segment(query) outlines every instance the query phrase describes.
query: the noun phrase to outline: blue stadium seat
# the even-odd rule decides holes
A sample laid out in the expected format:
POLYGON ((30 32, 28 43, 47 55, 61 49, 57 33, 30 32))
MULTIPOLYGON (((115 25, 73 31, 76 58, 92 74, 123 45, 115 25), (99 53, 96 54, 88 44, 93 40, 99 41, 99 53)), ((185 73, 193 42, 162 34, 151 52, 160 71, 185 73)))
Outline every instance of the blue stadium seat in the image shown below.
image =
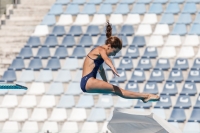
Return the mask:
POLYGON ((32 82, 36 79, 35 78, 33 70, 24 69, 21 74, 19 79, 18 80, 18 81, 25 82, 32 82))
POLYGON ((166 70, 170 69, 170 66, 169 59, 167 59, 161 58, 157 60, 156 65, 154 68, 155 69, 162 70, 166 70))
POLYGON ((75 15, 79 14, 80 9, 79 11, 79 5, 77 4, 69 4, 64 12, 64 14, 68 14, 75 15))
POLYGON ((70 30, 68 34, 75 36, 79 36, 83 33, 82 30, 81 26, 77 25, 72 25, 70 28, 70 30))
POLYGON ((73 4, 83 4, 87 1, 85 0, 73 0, 72 3, 73 4))
POLYGON ((98 39, 96 44, 94 45, 97 46, 104 44, 106 39, 106 35, 100 35, 98 39))
POLYGON ((96 13, 101 14, 103 14, 108 15, 112 13, 113 12, 112 9, 112 5, 110 4, 101 4, 98 12, 96 13))
POLYGON ((160 3, 165 4, 169 1, 167 0, 154 0, 153 3, 160 3))
POLYGON ((183 75, 181 70, 171 70, 171 72, 170 73, 167 81, 172 82, 182 82, 183 80, 183 75))
MULTIPOLYGON (((83 93, 80 87, 80 82, 70 82, 68 86, 66 92, 65 90, 65 95, 78 95, 81 96, 79 95, 83 93)), ((66 101, 65 100, 65 102, 66 102, 66 101)))
POLYGON ((144 92, 145 93, 158 94, 158 87, 156 82, 147 82, 144 87, 143 93, 144 92))
POLYGON ((149 13, 157 14, 161 14, 163 11, 162 4, 156 3, 152 3, 151 7, 150 5, 149 13))
POLYGON ((86 56, 86 52, 84 48, 85 47, 77 47, 79 46, 75 47, 75 49, 74 49, 72 54, 71 57, 78 58, 84 58, 86 56))
POLYGON ((85 14, 92 15, 96 13, 96 8, 94 4, 87 4, 85 5, 84 6, 84 7, 82 11, 81 10, 81 14, 85 14))
POLYGON ((57 4, 67 5, 70 1, 71 0, 69 0, 58 0, 54 3, 57 4))
POLYGON ((198 122, 188 122, 184 125, 183 132, 184 133, 199 133, 200 131, 200 127, 198 122))
POLYGON ((142 47, 146 45, 146 42, 144 36, 134 36, 134 37, 131 44, 129 45, 131 46, 142 47))
POLYGON ((178 91, 177 88, 176 83, 172 82, 166 82, 161 93, 159 94, 164 95, 168 95, 172 96, 176 95, 178 91))
POLYGON ((121 4, 118 4, 114 12, 116 14, 128 14, 129 12, 129 8, 128 4, 124 4, 120 3, 121 4))
POLYGON ((175 63, 173 68, 171 69, 176 70, 187 70, 189 67, 188 60, 183 58, 178 58, 175 63))
POLYGON ((194 108, 192 112, 188 121, 189 122, 200 122, 200 114, 199 116, 200 109, 196 109, 194 108))
POLYGON ((128 36, 132 36, 134 33, 134 29, 132 25, 123 25, 120 31, 120 35, 121 34, 128 36))
POLYGON ((197 91, 196 84, 191 82, 185 82, 183 86, 182 91, 181 90, 180 95, 187 95, 192 96, 196 95, 197 91))
POLYGON ((125 70, 117 69, 118 74, 119 72, 120 77, 116 76, 110 80, 110 82, 114 82, 123 83, 127 80, 126 71, 125 70))
POLYGON ((194 25, 193 23, 190 29, 189 34, 196 35, 200 35, 200 31, 198 29, 200 28, 200 24, 198 24, 194 23, 194 25))
POLYGON ((185 1, 187 2, 190 3, 188 2, 195 3, 200 3, 200 1, 198 0, 189 0, 185 1))
POLYGON ((61 36, 66 34, 66 32, 64 26, 61 26, 57 25, 53 27, 52 34, 54 34, 56 36, 61 36))
POLYGON ((88 47, 92 46, 93 45, 92 38, 90 35, 83 35, 80 40, 80 41, 77 45, 77 46, 88 47))
POLYGON ((150 70, 152 67, 151 60, 148 58, 141 58, 138 62, 138 64, 136 68, 138 70, 150 70))
POLYGON ((187 34, 187 29, 185 24, 175 24, 175 26, 174 26, 172 31, 171 34, 174 35, 183 35, 187 34))
POLYGON ((129 46, 127 49, 126 53, 124 57, 129 58, 136 58, 140 56, 139 49, 138 48, 133 46, 129 46))
POLYGON ((61 46, 57 47, 57 48, 54 54, 54 57, 56 57, 60 59, 64 59, 68 56, 68 52, 66 48, 67 47, 61 46))
POLYGON ((44 46, 43 45, 40 49, 39 47, 36 57, 38 57, 44 59, 46 59, 51 56, 50 53, 50 51, 48 47, 44 46))
POLYGON ((194 21, 194 23, 200 23, 200 13, 198 13, 197 12, 196 17, 194 21))
POLYGON ((196 8, 196 4, 194 3, 186 3, 183 8, 182 13, 196 13, 197 9, 196 8))
POLYGON ((135 4, 132 9, 130 13, 139 14, 145 14, 146 13, 146 9, 145 4, 135 4))
POLYGON ((200 108, 200 95, 199 95, 196 100, 196 102, 194 106, 194 108, 200 108))
POLYGON ((73 95, 62 95, 56 107, 59 108, 73 108, 75 106, 75 102, 74 97, 73 95))
POLYGON ((118 34, 118 36, 122 41, 122 47, 126 47, 128 45, 128 41, 126 35, 120 34, 118 34))
POLYGON ((18 56, 19 57, 20 57, 24 59, 28 59, 32 57, 33 57, 32 49, 29 47, 25 47, 23 48, 22 48, 18 56))
POLYGON ((122 52, 120 51, 114 56, 110 56, 110 58, 118 58, 122 57, 122 52))
POLYGON ((30 36, 30 37, 26 45, 27 46, 33 47, 37 47, 42 44, 41 43, 41 42, 39 37, 34 36, 30 36))
POLYGON ((53 58, 49 59, 47 64, 46 69, 47 69, 54 71, 58 71, 56 70, 60 69, 61 66, 60 63, 59 59, 55 57, 51 57, 53 58))
POLYGON ((128 81, 137 82, 144 82, 146 79, 145 74, 143 70, 134 70, 132 74, 131 79, 128 81))
POLYGON ((182 24, 190 24, 192 22, 191 15, 188 13, 184 13, 180 14, 180 15, 178 19, 177 23, 182 24))
POLYGON ((119 0, 105 0, 104 3, 109 4, 117 4, 119 0))
POLYGON ((51 70, 48 70, 45 69, 41 70, 38 76, 35 81, 40 82, 52 82, 53 78, 53 74, 51 70))
POLYGON ((25 68, 24 60, 22 58, 18 57, 17 58, 13 60, 11 65, 10 65, 8 69, 11 69, 16 71, 21 70, 25 68))
POLYGON ((91 4, 99 4, 104 0, 90 0, 86 3, 91 4))
POLYGON ((157 48, 155 47, 146 47, 146 48, 143 55, 141 56, 144 58, 156 58, 158 55, 157 48))
POLYGON ((115 108, 130 108, 133 104, 133 99, 127 99, 120 97, 118 97, 117 101, 114 105, 115 108))
POLYGON ((151 73, 151 75, 148 81, 155 82, 161 82, 165 80, 164 78, 164 74, 162 70, 153 70, 151 73))
POLYGON ((62 69, 71 70, 75 70, 79 68, 78 63, 78 59, 76 58, 72 58, 69 56, 70 57, 66 59, 64 64, 62 68, 62 69))
POLYGON ((38 71, 43 68, 42 62, 40 58, 36 57, 34 57, 30 62, 28 68, 29 69, 36 71, 38 71))
POLYGON ((41 25, 45 25, 52 26, 56 23, 56 20, 54 15, 46 15, 43 20, 42 19, 41 25))
POLYGON ((63 13, 63 10, 62 5, 56 4, 54 4, 51 8, 48 14, 53 15, 59 15, 63 13))
POLYGON ((147 109, 151 108, 152 104, 152 102, 149 102, 145 103, 141 100, 137 100, 137 104, 133 107, 136 108, 142 108, 147 109))
MULTIPOLYGON (((112 25, 112 35, 116 35, 117 33, 117 29, 115 25, 112 25)), ((101 34, 106 35, 106 28, 105 26, 101 34)))
POLYGON ((161 24, 166 24, 170 25, 174 23, 174 15, 173 14, 163 13, 163 14, 160 21, 161 24))
POLYGON ((96 25, 89 25, 85 34, 87 34, 91 36, 98 36, 96 35, 100 34, 100 30, 98 26, 96 25))
POLYGON ((165 13, 171 13, 176 14, 180 12, 180 9, 178 3, 169 3, 167 7, 166 8, 165 13))
POLYGON ((71 77, 70 71, 69 70, 65 70, 61 69, 58 71, 58 73, 56 77, 55 79, 54 77, 54 81, 57 82, 67 83, 67 82, 71 81, 72 78, 71 77))
POLYGON ((194 70, 199 70, 200 68, 200 58, 196 58, 193 63, 193 65, 191 69, 194 70))
POLYGON ((92 108, 92 109, 87 119, 87 121, 98 122, 103 122, 106 118, 106 112, 104 108, 92 108))
POLYGON ((136 0, 121 0, 120 3, 129 4, 133 4, 136 0))
POLYGON ((61 46, 69 47, 73 47, 76 43, 73 35, 68 35, 70 34, 66 35, 62 41, 61 46))
POLYGON ((121 60, 118 68, 119 68, 123 70, 132 70, 133 68, 133 64, 132 59, 125 57, 124 56, 121 60))
POLYGON ((125 87, 125 90, 127 90, 135 92, 139 92, 139 88, 137 83, 135 82, 128 82, 125 87))
POLYGON ((168 118, 168 122, 184 122, 186 120, 186 116, 184 110, 185 109, 175 109, 175 107, 172 111, 172 112, 169 119, 168 118))
MULTIPOLYGON (((112 70, 105 62, 104 60, 103 64, 103 68, 106 70, 112 70)), ((113 58, 110 58, 112 62, 112 63, 115 67, 115 63, 113 58)))
POLYGON ((200 71, 198 70, 190 70, 189 74, 188 72, 188 77, 186 81, 189 82, 187 81, 192 82, 196 82, 194 83, 199 82, 200 82, 200 71))
POLYGON ((75 107, 82 108, 92 108, 93 105, 94 107, 94 101, 93 96, 89 95, 81 95, 79 98, 78 102, 75 107))
POLYGON ((184 2, 186 0, 170 0, 171 3, 179 3, 179 4, 184 2))
POLYGON ((152 0, 138 0, 137 3, 142 3, 147 4, 151 3, 152 0))
POLYGON ((64 90, 62 82, 51 82, 50 86, 48 90, 48 92, 47 90, 45 94, 48 95, 54 95, 58 96, 64 93, 64 90))
POLYGON ((44 46, 50 47, 54 47, 59 44, 58 43, 57 37, 53 35, 49 35, 49 37, 48 35, 43 45, 44 46))
POLYGON ((96 102, 95 107, 106 108, 111 108, 113 105, 113 99, 112 95, 100 95, 100 96, 97 103, 96 102))
POLYGON ((189 109, 191 107, 191 103, 190 96, 179 96, 174 107, 174 108, 178 108, 189 109))
POLYGON ((1 83, 2 81, 5 82, 12 82, 16 81, 17 77, 16 78, 16 74, 14 70, 7 70, 5 71, 4 72, 4 73, 1 79, 1 83))
POLYGON ((160 97, 160 101, 158 101, 154 107, 155 108, 160 108, 169 109, 172 105, 171 99, 170 96, 165 95, 161 95, 160 97))

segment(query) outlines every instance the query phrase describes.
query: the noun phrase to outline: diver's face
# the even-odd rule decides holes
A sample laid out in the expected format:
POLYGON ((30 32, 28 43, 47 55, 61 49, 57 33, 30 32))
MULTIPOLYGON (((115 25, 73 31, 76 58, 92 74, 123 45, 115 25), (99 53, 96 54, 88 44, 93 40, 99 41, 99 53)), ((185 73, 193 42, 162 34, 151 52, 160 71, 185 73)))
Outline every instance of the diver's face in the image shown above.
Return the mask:
POLYGON ((108 48, 107 52, 108 56, 115 56, 120 50, 121 49, 115 48, 111 48, 109 45, 108 48))

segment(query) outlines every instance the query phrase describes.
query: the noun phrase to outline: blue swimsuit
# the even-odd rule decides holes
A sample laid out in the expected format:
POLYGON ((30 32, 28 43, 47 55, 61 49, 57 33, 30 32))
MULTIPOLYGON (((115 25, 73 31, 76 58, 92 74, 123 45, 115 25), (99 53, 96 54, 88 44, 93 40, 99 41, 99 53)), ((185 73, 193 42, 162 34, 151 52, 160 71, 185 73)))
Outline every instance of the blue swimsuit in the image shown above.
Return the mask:
POLYGON ((83 92, 86 92, 85 85, 86 87, 87 80, 91 77, 97 78, 96 77, 96 75, 98 70, 100 66, 104 61, 102 58, 97 59, 93 59, 87 55, 90 59, 94 60, 95 67, 94 68, 90 73, 83 77, 82 77, 81 81, 80 86, 83 92))

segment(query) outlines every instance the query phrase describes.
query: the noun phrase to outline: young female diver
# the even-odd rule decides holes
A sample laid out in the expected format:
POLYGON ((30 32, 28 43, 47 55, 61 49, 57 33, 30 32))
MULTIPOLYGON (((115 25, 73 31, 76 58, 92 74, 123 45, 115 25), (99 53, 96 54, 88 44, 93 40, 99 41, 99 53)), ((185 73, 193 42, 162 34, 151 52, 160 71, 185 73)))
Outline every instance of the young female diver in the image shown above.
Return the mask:
POLYGON ((139 99, 143 100, 143 102, 153 101, 157 101, 161 98, 160 97, 156 95, 147 93, 141 93, 129 91, 121 88, 117 86, 111 84, 107 82, 107 78, 106 78, 104 69, 103 68, 102 64, 105 60, 105 62, 112 70, 113 74, 119 75, 112 63, 111 58, 110 60, 109 56, 115 56, 117 52, 119 52, 122 48, 122 42, 118 37, 112 36, 112 30, 111 26, 109 22, 107 22, 106 31, 107 41, 106 39, 105 44, 104 44, 95 48, 91 51, 89 53, 86 57, 83 64, 83 71, 80 86, 83 92, 92 93, 112 93, 124 98, 131 99, 139 99), (97 70, 99 72, 103 80, 104 81, 96 79, 97 70))

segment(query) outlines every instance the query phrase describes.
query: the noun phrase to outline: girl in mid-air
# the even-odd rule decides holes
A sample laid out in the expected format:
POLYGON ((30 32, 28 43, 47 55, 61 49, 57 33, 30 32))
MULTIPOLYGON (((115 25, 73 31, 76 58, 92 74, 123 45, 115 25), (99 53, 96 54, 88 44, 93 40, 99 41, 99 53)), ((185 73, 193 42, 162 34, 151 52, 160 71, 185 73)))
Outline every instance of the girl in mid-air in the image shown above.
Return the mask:
POLYGON ((107 82, 107 78, 106 77, 102 62, 103 64, 104 60, 106 64, 111 68, 112 72, 118 76, 120 76, 119 75, 114 66, 109 56, 115 56, 122 48, 122 42, 118 37, 112 36, 112 30, 111 26, 109 22, 107 22, 106 31, 106 35, 107 39, 104 44, 95 48, 91 51, 89 53, 86 57, 83 64, 82 78, 81 81, 80 86, 83 92, 92 93, 110 93, 115 94, 121 97, 129 99, 140 99, 144 101, 142 102, 154 101, 158 101, 160 97, 156 95, 147 93, 142 93, 129 91, 121 88, 117 86, 111 84, 107 82), (103 80, 104 81, 100 80, 96 79, 96 78, 97 70, 101 76, 103 80))

